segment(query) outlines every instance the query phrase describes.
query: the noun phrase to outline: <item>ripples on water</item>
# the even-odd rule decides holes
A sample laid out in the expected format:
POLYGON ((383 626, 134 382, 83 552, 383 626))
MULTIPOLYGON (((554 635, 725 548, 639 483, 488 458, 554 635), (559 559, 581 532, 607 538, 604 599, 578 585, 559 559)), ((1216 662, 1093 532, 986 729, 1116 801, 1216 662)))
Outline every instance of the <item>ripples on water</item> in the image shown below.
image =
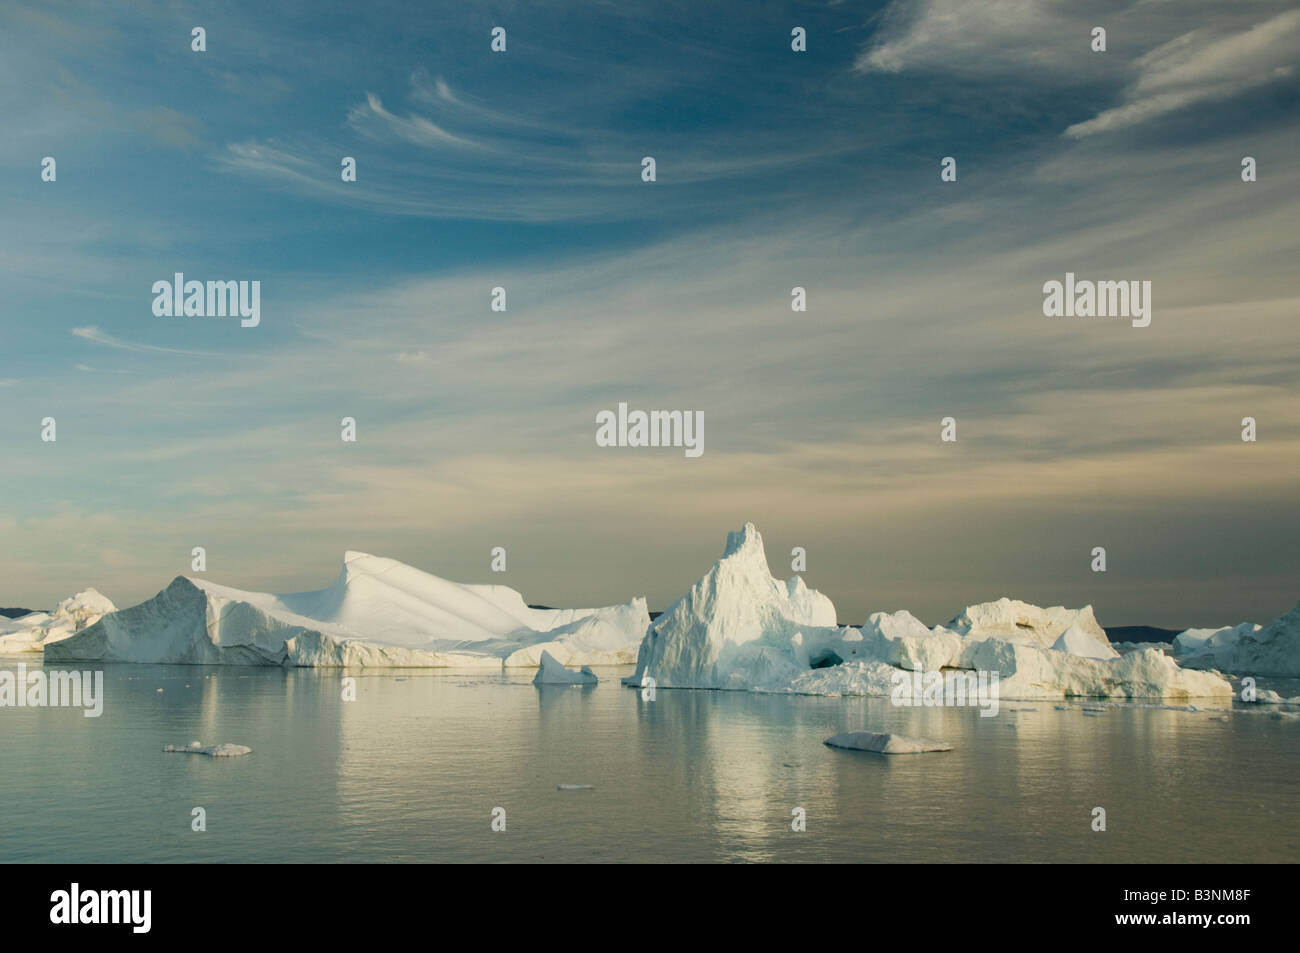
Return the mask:
MULTIPOLYGON (((1093 717, 1046 702, 1004 703, 997 718, 980 718, 977 709, 897 709, 885 698, 820 698, 661 690, 652 703, 617 682, 630 668, 602 669, 596 688, 535 688, 529 672, 500 676, 411 670, 358 673, 356 702, 341 699, 341 673, 297 669, 105 665, 106 711, 97 720, 70 709, 0 709, 0 860, 81 862, 606 861, 838 861, 1295 862, 1300 859, 1300 722, 1244 712, 1216 722, 1208 714, 1121 707, 1093 717), (863 727, 953 742, 953 752, 893 757, 828 749, 821 743, 833 733, 863 727), (229 760, 160 752, 163 744, 249 744, 254 754, 229 760), (207 832, 191 832, 191 809, 207 811, 207 832), (1095 806, 1107 809, 1107 832, 1090 830, 1095 806), (795 807, 806 810, 807 831, 790 830, 795 807), (506 832, 490 830, 495 807, 506 810, 506 832), (556 790, 561 785, 592 784, 591 790, 556 790)), ((1286 695, 1300 694, 1293 682, 1276 686, 1286 695)))

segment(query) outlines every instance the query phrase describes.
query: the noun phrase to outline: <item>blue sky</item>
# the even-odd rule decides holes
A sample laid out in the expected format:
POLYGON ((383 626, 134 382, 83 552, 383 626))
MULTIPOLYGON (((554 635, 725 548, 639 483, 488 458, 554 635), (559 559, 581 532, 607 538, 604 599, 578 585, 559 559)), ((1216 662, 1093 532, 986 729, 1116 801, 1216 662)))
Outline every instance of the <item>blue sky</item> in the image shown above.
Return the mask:
POLYGON ((985 598, 1096 605, 1103 623, 1204 624, 1269 619, 1300 599, 1300 429, 1295 385, 1299 14, 1290 3, 967 3, 890 3, 276 4, 8 4, 0 12, 0 198, 6 214, 0 237, 0 604, 45 605, 92 584, 124 606, 154 593, 206 546, 212 578, 232 585, 286 591, 324 586, 350 547, 395 557, 456 580, 504 582, 547 604, 603 604, 641 595, 663 608, 716 559, 728 530, 755 520, 781 575, 796 544, 809 550, 808 578, 855 624, 867 611, 907 608, 933 624, 985 598), (1154 282, 1153 326, 1044 318, 1041 285, 1066 273, 1154 282), (705 412, 706 454, 596 447, 594 413, 618 404, 705 412), (261 280, 262 323, 154 317, 150 286, 179 270, 191 278, 261 280), (505 577, 486 571, 495 545, 511 554, 505 577), (939 444, 939 418, 958 418, 958 443, 939 444), (1259 419, 1259 443, 1240 442, 1240 418, 1259 419), (1090 550, 1108 547, 1106 576, 1089 572, 1090 550), (790 312, 792 286, 808 288, 809 312, 790 312), (342 416, 358 419, 358 443, 338 440, 342 416), (489 311, 489 290, 507 287, 509 311, 489 311), (1239 180, 1243 155, 1258 158, 1259 181, 1239 180), (489 51, 491 27, 507 28, 507 53, 489 51), (958 181, 940 182, 939 159, 957 158, 958 181), (339 180, 342 156, 357 158, 358 182, 339 180), (40 181, 41 157, 57 158, 58 182, 40 181), (39 441, 42 417, 57 418, 57 443, 39 441), (1108 28, 1106 53, 1088 48, 1094 25, 1108 28), (657 158, 658 182, 639 180, 644 155, 657 158), (808 30, 808 52, 790 51, 792 27, 808 30), (207 29, 207 52, 190 51, 192 27, 207 29))

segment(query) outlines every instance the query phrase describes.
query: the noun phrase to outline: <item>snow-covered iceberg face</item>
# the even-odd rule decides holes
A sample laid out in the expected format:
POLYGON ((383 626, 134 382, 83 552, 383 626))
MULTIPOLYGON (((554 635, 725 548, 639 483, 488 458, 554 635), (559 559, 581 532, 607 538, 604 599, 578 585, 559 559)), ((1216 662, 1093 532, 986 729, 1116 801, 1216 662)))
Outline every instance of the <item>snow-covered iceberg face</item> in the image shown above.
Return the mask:
POLYGON ((1241 675, 1284 677, 1300 677, 1300 604, 1264 627, 1250 623, 1218 629, 1191 629, 1179 634, 1174 641, 1174 654, 1181 664, 1189 668, 1210 669, 1241 675))
POLYGON ((1101 645, 1109 647, 1110 643, 1103 628, 1097 623, 1091 605, 1074 611, 1061 606, 1043 608, 1004 597, 996 601, 968 607, 946 626, 971 641, 995 638, 1005 641, 1036 645, 1051 648, 1068 629, 1075 628, 1101 645))
POLYGON ((998 675, 1003 698, 1116 697, 1231 698, 1231 685, 1217 676, 1185 671, 1159 650, 1135 651, 1120 659, 1088 606, 1074 611, 1060 606, 1045 609, 1006 598, 969 607, 948 625, 929 628, 906 611, 870 614, 862 628, 837 627, 832 602, 796 578, 783 583, 770 576, 760 534, 748 523, 741 531, 729 534, 726 550, 713 568, 651 626, 639 651, 637 672, 625 682, 636 686, 651 678, 657 687, 713 688, 793 693, 890 695, 901 670, 929 672, 955 668, 998 675))
POLYGON ((60 602, 52 613, 37 612, 15 619, 0 619, 0 657, 13 657, 42 652, 45 646, 64 640, 99 620, 103 616, 116 610, 114 603, 93 588, 82 591, 60 602))
POLYGON ((663 687, 751 688, 755 680, 784 681, 811 666, 810 653, 818 653, 834 642, 838 631, 834 606, 826 596, 807 588, 798 576, 785 583, 771 577, 761 537, 751 522, 741 530, 729 534, 724 554, 707 574, 655 621, 644 638, 638 660, 638 675, 647 674, 663 687))
POLYGON ((1105 660, 1119 658, 1119 653, 1108 643, 1100 641, 1091 633, 1076 622, 1064 631, 1052 645, 1053 650, 1081 657, 1105 660))
POLYGON ((390 559, 349 551, 337 580, 324 590, 283 595, 242 590, 181 576, 151 600, 107 617, 46 651, 49 659, 208 664, 282 664, 304 666, 409 666, 501 669, 502 664, 537 666, 545 649, 562 664, 629 664, 650 621, 644 599, 635 599, 625 605, 590 609, 537 609, 528 607, 519 593, 504 586, 461 586, 390 559))
POLYGON ((862 637, 874 654, 870 657, 900 668, 917 671, 934 671, 953 666, 960 657, 964 644, 959 635, 941 627, 931 630, 908 612, 901 610, 891 614, 877 612, 869 616, 862 629, 862 637))

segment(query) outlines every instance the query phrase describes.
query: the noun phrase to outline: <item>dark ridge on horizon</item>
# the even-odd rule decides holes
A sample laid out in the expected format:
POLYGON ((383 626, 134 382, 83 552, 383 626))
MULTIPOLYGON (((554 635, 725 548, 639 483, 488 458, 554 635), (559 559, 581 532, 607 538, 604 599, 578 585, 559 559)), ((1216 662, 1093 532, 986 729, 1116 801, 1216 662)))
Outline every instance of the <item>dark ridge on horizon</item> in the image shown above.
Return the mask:
POLYGON ((44 611, 42 610, 35 610, 20 608, 0 608, 0 616, 11 618, 18 618, 32 613, 36 611, 44 611))
POLYGON ((1107 636, 1112 642, 1155 642, 1172 643, 1175 637, 1185 629, 1169 629, 1150 626, 1138 625, 1136 626, 1103 626, 1107 636))

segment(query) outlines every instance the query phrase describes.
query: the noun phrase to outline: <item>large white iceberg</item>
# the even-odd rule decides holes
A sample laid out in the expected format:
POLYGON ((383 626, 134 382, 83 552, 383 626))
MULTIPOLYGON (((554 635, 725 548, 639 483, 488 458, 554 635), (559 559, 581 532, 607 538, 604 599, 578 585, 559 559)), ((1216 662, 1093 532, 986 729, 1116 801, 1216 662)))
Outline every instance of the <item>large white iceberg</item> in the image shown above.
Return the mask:
POLYGON ((1190 668, 1209 669, 1240 675, 1282 677, 1300 677, 1300 604, 1265 627, 1250 623, 1218 629, 1189 629, 1174 638, 1174 654, 1180 664, 1190 668))
POLYGON ((179 577, 151 600, 104 617, 71 637, 45 647, 47 661, 87 660, 197 664, 264 664, 331 667, 349 666, 495 668, 505 665, 536 666, 546 650, 562 664, 624 664, 632 662, 649 620, 643 597, 620 606, 589 609, 543 609, 528 607, 518 592, 505 586, 456 584, 390 559, 349 551, 337 580, 324 590, 284 595, 240 590, 191 577, 179 577))
POLYGON ((0 657, 41 653, 45 646, 64 640, 99 620, 103 615, 116 611, 115 605, 97 590, 90 588, 61 601, 52 612, 34 612, 14 619, 0 618, 0 657))
POLYGON ((946 625, 929 628, 907 612, 871 614, 862 628, 839 627, 831 600, 794 578, 784 583, 770 576, 760 534, 751 523, 741 530, 729 535, 725 552, 711 570, 649 628, 638 654, 637 671, 624 682, 638 687, 650 680, 663 688, 707 688, 814 694, 888 695, 898 685, 903 670, 932 672, 947 668, 997 673, 1002 698, 1052 699, 1070 696, 1126 698, 1231 698, 1231 684, 1213 674, 1185 670, 1157 649, 1117 655, 1090 609, 1043 608, 1007 599, 971 606, 946 625))
POLYGON ((752 523, 729 535, 723 556, 691 590, 657 618, 646 633, 637 659, 637 685, 641 673, 650 673, 659 686, 690 688, 751 688, 762 681, 784 682, 813 666, 818 659, 809 655, 810 646, 815 646, 819 656, 834 642, 838 631, 834 606, 826 596, 807 588, 799 576, 782 583, 770 575, 760 535, 752 523))

